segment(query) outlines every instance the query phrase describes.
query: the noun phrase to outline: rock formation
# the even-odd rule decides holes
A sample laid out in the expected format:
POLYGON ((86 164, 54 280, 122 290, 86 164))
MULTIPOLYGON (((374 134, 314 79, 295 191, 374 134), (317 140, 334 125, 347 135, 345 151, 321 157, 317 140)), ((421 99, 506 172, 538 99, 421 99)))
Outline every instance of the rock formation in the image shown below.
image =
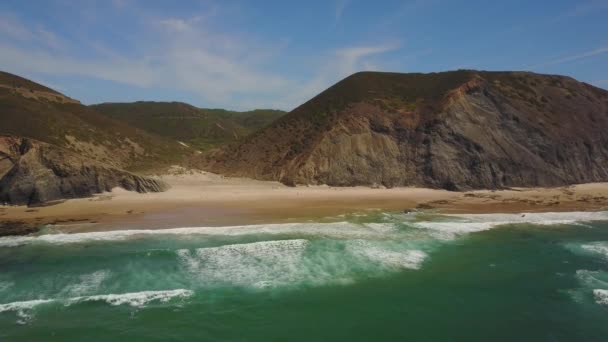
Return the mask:
POLYGON ((434 74, 358 73, 348 77, 288 114, 267 128, 238 143, 206 157, 202 163, 211 171, 229 175, 281 181, 287 184, 323 184, 343 186, 382 184, 388 187, 401 186, 417 186, 459 190, 475 188, 554 186, 577 183, 608 181, 608 92, 567 77, 518 72, 482 72, 467 70, 434 74))
POLYGON ((139 176, 123 170, 106 166, 98 162, 84 158, 69 150, 59 147, 27 138, 0 136, 0 202, 15 205, 38 205, 61 199, 84 197, 110 190, 115 187, 121 187, 128 190, 142 192, 155 192, 167 190, 167 185, 161 181, 146 177, 139 176))

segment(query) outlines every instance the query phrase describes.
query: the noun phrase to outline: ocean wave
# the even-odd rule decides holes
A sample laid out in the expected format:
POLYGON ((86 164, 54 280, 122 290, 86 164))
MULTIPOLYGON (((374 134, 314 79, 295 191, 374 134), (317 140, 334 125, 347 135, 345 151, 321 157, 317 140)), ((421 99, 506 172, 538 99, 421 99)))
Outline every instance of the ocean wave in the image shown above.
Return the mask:
POLYGON ((355 241, 348 245, 347 250, 353 255, 365 258, 375 263, 379 263, 383 266, 394 268, 419 269, 427 256, 425 252, 418 250, 395 251, 390 249, 372 244, 367 241, 355 241))
POLYGON ((576 270, 576 277, 582 287, 568 291, 576 302, 585 302, 591 293, 597 304, 608 305, 608 272, 596 270, 598 271, 584 270, 576 270))
POLYGON ((586 244, 582 245, 581 248, 586 251, 601 255, 602 256, 607 259, 608 259, 608 242, 593 242, 595 243, 586 244))
POLYGON ((13 287, 14 286, 14 282, 8 281, 0 281, 0 292, 3 292, 13 287))
POLYGON ((38 300, 20 301, 4 304, 0 304, 0 313, 12 311, 17 311, 28 310, 32 309, 37 306, 42 304, 46 304, 55 301, 52 299, 36 299, 38 300))
POLYGON ((576 270, 576 277, 586 288, 607 287, 608 289, 608 273, 600 271, 582 270, 576 270))
POLYGON ((193 295, 193 291, 184 289, 177 289, 175 290, 153 291, 145 291, 120 294, 110 294, 87 296, 71 298, 66 301, 66 305, 70 305, 75 303, 92 302, 101 301, 116 306, 125 304, 134 307, 142 307, 149 303, 154 301, 167 302, 175 298, 186 298, 193 295))
POLYGON ((268 235, 289 234, 297 234, 305 236, 320 236, 342 238, 361 238, 378 236, 378 225, 373 229, 360 224, 345 222, 336 222, 334 223, 299 223, 233 226, 215 227, 189 227, 162 229, 120 230, 69 234, 65 233, 47 234, 36 236, 27 236, 5 237, 0 238, 0 247, 13 247, 33 243, 65 244, 101 241, 115 241, 126 240, 131 238, 168 235, 199 235, 222 236, 236 236, 264 234, 268 235))
POLYGON ((595 299, 596 303, 603 305, 608 305, 608 290, 602 289, 595 289, 593 292, 595 299))
POLYGON ((182 249, 177 251, 178 257, 187 270, 197 276, 203 283, 228 283, 234 285, 260 287, 271 287, 288 283, 294 280, 294 275, 298 270, 298 265, 309 242, 310 241, 302 239, 266 241, 243 244, 235 244, 218 247, 204 248, 193 250, 182 249))
POLYGON ((123 305, 128 305, 133 307, 142 308, 147 304, 155 301, 166 302, 176 298, 186 298, 192 296, 194 292, 190 290, 182 289, 174 289, 176 290, 153 291, 147 291, 119 294, 108 294, 67 298, 51 299, 40 299, 25 301, 20 301, 3 304, 0 304, 0 313, 9 312, 15 312, 19 318, 18 323, 24 324, 33 318, 33 310, 40 305, 56 303, 61 303, 66 306, 81 303, 102 301, 114 306, 123 305))
POLYGON ((79 283, 70 285, 65 288, 62 292, 73 296, 80 296, 97 291, 102 283, 109 277, 111 271, 105 270, 100 270, 92 273, 83 275, 79 277, 80 279, 79 283))
POLYGON ((608 212, 603 211, 599 212, 560 212, 538 213, 500 214, 456 214, 442 215, 444 221, 429 221, 415 222, 412 225, 418 228, 425 229, 437 232, 436 237, 442 239, 452 239, 460 235, 488 230, 501 226, 517 224, 552 225, 579 224, 583 222, 602 221, 608 220, 608 212), (454 218, 458 221, 449 220, 454 218))
POLYGON ((15 312, 18 318, 17 323, 21 324, 25 324, 30 321, 33 317, 32 310, 37 306, 54 302, 54 300, 50 299, 36 299, 38 300, 20 301, 4 304, 0 304, 0 313, 9 312, 15 312))
POLYGON ((421 250, 412 248, 413 244, 393 241, 343 240, 309 241, 303 239, 279 240, 229 245, 191 250, 183 249, 176 251, 183 268, 196 277, 198 286, 221 286, 226 285, 258 289, 265 288, 312 286, 319 286, 335 284, 349 284, 362 277, 366 278, 406 269, 419 270, 428 255, 421 250))

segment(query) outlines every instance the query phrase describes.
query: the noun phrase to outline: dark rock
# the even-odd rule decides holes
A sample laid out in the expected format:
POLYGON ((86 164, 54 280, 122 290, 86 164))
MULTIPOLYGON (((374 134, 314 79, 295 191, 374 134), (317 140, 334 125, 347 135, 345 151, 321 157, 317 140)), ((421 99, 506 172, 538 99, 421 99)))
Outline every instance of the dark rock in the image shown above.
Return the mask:
POLYGON ((0 223, 0 236, 19 235, 25 235, 37 232, 40 229, 35 225, 30 224, 20 221, 5 221, 0 223))
POLYGON ((163 182, 152 178, 144 177, 122 170, 106 166, 98 162, 84 158, 68 150, 52 145, 26 138, 6 137, 0 137, 0 203, 33 206, 50 203, 54 201, 71 198, 87 197, 100 192, 110 191, 115 187, 121 187, 131 191, 144 192, 158 192, 166 190, 168 186, 163 182))

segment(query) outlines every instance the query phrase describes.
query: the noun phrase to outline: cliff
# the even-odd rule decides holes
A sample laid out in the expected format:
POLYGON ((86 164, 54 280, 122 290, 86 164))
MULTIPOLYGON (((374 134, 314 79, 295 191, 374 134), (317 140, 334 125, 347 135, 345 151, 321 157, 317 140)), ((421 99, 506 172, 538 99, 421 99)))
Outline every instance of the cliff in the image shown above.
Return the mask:
POLYGON ((229 175, 281 181, 287 184, 325 184, 337 186, 369 185, 434 187, 453 190, 479 188, 554 186, 577 183, 608 181, 608 92, 567 77, 519 72, 485 72, 464 70, 452 72, 425 74, 406 74, 367 72, 354 74, 338 83, 288 114, 270 126, 240 142, 205 157, 201 162, 209 170, 229 175))
POLYGON ((167 190, 167 185, 158 180, 146 177, 139 176, 123 170, 106 166, 98 162, 84 158, 66 149, 27 138, 0 136, 0 204, 5 203, 15 205, 39 205, 56 200, 91 196, 96 193, 108 191, 115 187, 121 187, 128 190, 142 192, 155 192, 167 190))

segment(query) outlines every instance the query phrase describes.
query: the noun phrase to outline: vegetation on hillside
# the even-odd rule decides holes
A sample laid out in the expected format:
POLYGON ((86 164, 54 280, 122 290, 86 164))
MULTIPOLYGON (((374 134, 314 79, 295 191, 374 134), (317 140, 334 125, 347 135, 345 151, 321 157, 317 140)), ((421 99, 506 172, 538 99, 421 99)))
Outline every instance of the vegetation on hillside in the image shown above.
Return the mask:
POLYGON ((257 130, 266 126, 284 114, 285 112, 277 110, 265 110, 261 109, 245 112, 238 112, 219 109, 205 109, 197 108, 188 104, 177 102, 152 102, 143 101, 131 103, 106 103, 90 106, 95 110, 113 119, 120 120, 132 126, 160 135, 180 141, 199 150, 207 150, 220 145, 238 140, 257 130))
POLYGON ((8 135, 31 138, 70 149, 88 158, 130 170, 149 170, 180 162, 185 156, 190 155, 192 151, 170 140, 146 132, 100 114, 94 110, 78 103, 63 103, 41 98, 26 97, 17 87, 40 91, 51 92, 62 95, 50 89, 15 75, 4 73, 0 74, 0 135, 8 135))

